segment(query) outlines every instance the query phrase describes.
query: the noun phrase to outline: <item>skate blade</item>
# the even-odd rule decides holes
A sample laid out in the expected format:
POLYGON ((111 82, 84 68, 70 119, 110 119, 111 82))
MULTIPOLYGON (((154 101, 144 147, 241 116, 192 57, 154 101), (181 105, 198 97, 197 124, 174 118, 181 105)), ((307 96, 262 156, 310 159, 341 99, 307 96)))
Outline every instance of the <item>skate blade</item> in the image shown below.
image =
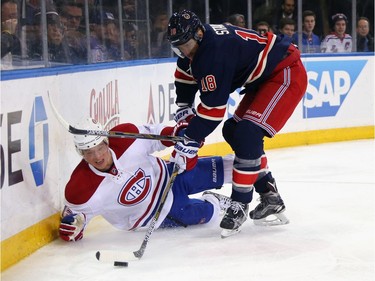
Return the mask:
POLYGON ((267 217, 262 219, 254 220, 253 219, 254 224, 260 226, 269 226, 284 225, 289 223, 289 219, 282 213, 278 213, 276 214, 270 215, 267 217))
POLYGON ((223 238, 223 239, 234 235, 240 232, 242 230, 239 228, 234 230, 223 229, 221 233, 221 238, 223 238))

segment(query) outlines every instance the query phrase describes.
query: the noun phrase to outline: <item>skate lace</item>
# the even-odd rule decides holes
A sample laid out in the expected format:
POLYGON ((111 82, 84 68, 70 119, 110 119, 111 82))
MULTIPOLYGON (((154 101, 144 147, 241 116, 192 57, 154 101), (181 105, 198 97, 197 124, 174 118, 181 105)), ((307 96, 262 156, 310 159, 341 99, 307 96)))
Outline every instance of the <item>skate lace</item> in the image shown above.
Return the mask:
POLYGON ((260 202, 260 204, 258 205, 263 206, 267 204, 266 197, 265 195, 262 195, 256 200, 260 202))
POLYGON ((233 211, 233 214, 237 214, 240 210, 244 213, 246 213, 244 209, 245 205, 241 203, 233 201, 231 201, 230 206, 230 207, 233 211))
POLYGON ((220 202, 222 205, 226 207, 230 207, 232 203, 232 202, 231 198, 224 196, 219 199, 221 202, 220 202))

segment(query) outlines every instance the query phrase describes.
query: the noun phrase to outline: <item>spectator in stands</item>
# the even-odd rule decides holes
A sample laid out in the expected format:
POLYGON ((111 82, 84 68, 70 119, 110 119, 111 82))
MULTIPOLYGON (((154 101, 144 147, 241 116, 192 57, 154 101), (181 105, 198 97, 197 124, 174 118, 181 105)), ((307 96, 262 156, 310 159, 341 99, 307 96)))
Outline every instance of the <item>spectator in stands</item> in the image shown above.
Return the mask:
POLYGON ((374 39, 369 32, 370 31, 369 20, 368 18, 364 17, 360 17, 357 21, 357 26, 356 30, 357 34, 357 51, 360 52, 373 52, 374 50, 374 39))
POLYGON ((297 14, 295 11, 295 0, 283 0, 281 6, 277 12, 276 11, 276 16, 273 17, 272 28, 275 32, 279 31, 281 28, 280 24, 282 19, 286 18, 294 20, 295 24, 295 28, 296 27, 297 19, 297 14))
POLYGON ((293 34, 294 35, 296 27, 296 24, 294 20, 290 18, 284 18, 280 20, 280 22, 279 27, 280 25, 279 33, 287 36, 292 38, 293 34))
MULTIPOLYGON (((28 52, 32 45, 34 45, 37 40, 39 40, 39 27, 35 22, 35 14, 39 12, 40 10, 40 0, 27 0, 26 3, 25 7, 25 11, 22 16, 23 16, 22 23, 23 21, 24 28, 26 35, 26 40, 25 44, 28 52)), ((47 1, 47 4, 50 5, 50 1, 47 1)))
POLYGON ((1 3, 1 63, 2 69, 4 69, 12 66, 14 56, 20 57, 21 53, 21 44, 19 39, 17 35, 18 18, 18 6, 17 1, 13 0, 2 0, 1 3))
POLYGON ((270 26, 267 21, 261 21, 257 23, 255 27, 255 30, 262 35, 263 35, 267 32, 270 32, 271 31, 270 26))
MULTIPOLYGON (((320 46, 321 42, 320 37, 313 33, 316 21, 316 16, 314 12, 310 10, 307 10, 303 12, 302 17, 302 52, 305 53, 319 53, 320 51, 320 46)), ((299 37, 297 31, 293 36, 293 42, 298 45, 299 37)))
POLYGON ((120 36, 120 32, 119 28, 118 23, 117 21, 109 21, 106 26, 106 37, 105 42, 108 52, 109 60, 127 60, 131 59, 130 55, 125 50, 123 54, 122 55, 121 49, 120 36))
POLYGON ((122 1, 123 15, 123 21, 126 23, 130 23, 136 26, 136 5, 135 0, 124 0, 122 1))
POLYGON ((81 4, 77 3, 73 0, 63 0, 63 1, 59 3, 58 7, 61 21, 66 26, 67 30, 78 31, 79 31, 81 22, 83 17, 83 7, 81 4))
MULTIPOLYGON (((64 27, 60 20, 60 16, 57 12, 53 10, 46 11, 47 25, 47 34, 48 56, 48 61, 52 62, 65 63, 75 63, 77 60, 77 56, 73 49, 69 47, 69 46, 64 36, 64 27)), ((29 55, 30 59, 35 60, 43 60, 43 37, 41 25, 41 12, 37 12, 35 16, 35 23, 39 28, 39 40, 36 40, 29 50, 29 55)))
MULTIPOLYGON (((29 48, 36 44, 37 41, 40 40, 40 36, 39 23, 35 22, 36 18, 35 15, 41 11, 41 0, 17 0, 20 2, 25 3, 25 10, 22 14, 22 24, 26 33, 26 46, 29 52, 29 48)), ((46 6, 46 10, 48 11, 52 10, 56 11, 55 0, 43 0, 46 6)), ((19 8, 22 8, 19 10, 23 10, 23 6, 19 8)))
POLYGON ((347 18, 343 13, 339 13, 332 16, 332 26, 333 32, 324 38, 321 44, 321 52, 326 53, 352 52, 352 37, 346 33, 347 22, 347 18))
POLYGON ((166 35, 168 25, 169 17, 166 13, 158 13, 152 23, 152 28, 150 36, 151 38, 151 53, 152 57, 169 57, 171 54, 171 50, 170 45, 166 37, 167 33, 166 35))
POLYGON ((126 52, 130 55, 130 59, 137 59, 138 57, 138 48, 139 44, 137 36, 137 32, 136 28, 133 24, 129 23, 128 22, 125 26, 124 31, 125 35, 124 48, 126 52))
POLYGON ((99 12, 99 11, 95 13, 94 12, 90 20, 90 24, 93 31, 90 37, 90 43, 91 51, 89 55, 90 61, 94 63, 99 62, 103 62, 111 60, 109 52, 107 48, 107 44, 108 34, 107 26, 110 24, 114 24, 115 19, 112 13, 105 11, 99 12))
POLYGON ((83 18, 83 7, 81 3, 77 3, 73 0, 63 0, 58 7, 61 21, 65 27, 65 33, 64 35, 70 47, 73 48, 82 62, 87 61, 87 52, 85 36, 81 29, 81 22, 83 18))
POLYGON ((232 14, 227 18, 227 22, 233 25, 245 28, 246 26, 245 18, 244 15, 240 14, 232 14))

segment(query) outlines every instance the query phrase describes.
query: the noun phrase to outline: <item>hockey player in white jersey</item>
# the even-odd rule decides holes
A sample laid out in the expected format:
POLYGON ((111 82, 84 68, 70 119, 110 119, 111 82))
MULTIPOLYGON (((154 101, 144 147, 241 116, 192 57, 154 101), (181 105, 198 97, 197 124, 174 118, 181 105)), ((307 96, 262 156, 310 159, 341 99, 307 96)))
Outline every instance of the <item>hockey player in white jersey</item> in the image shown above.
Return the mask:
MULTIPOLYGON (((116 228, 129 231, 148 226, 156 211, 164 189, 167 185, 172 169, 172 164, 151 154, 175 144, 169 141, 121 138, 109 138, 101 136, 79 135, 74 135, 74 141, 76 149, 83 159, 74 170, 65 189, 65 205, 62 215, 59 232, 62 239, 66 241, 77 241, 82 239, 85 228, 92 218, 100 215, 116 228)), ((186 226, 207 223, 222 210, 229 207, 231 201, 228 197, 213 193, 205 194, 200 198, 190 198, 189 195, 199 193, 208 189, 221 188, 224 183, 230 183, 232 179, 232 170, 233 156, 225 157, 207 157, 197 158, 197 165, 193 170, 177 175, 158 220, 156 227, 186 226)), ((173 127, 158 125, 137 126, 130 123, 126 123, 116 126, 112 130, 125 132, 147 134, 176 135, 186 127, 187 123, 180 123, 173 127)), ((102 126, 90 117, 76 126, 83 129, 102 130, 102 126)))
POLYGON ((347 18, 344 14, 339 13, 332 16, 332 26, 333 32, 324 38, 321 44, 321 53, 335 53, 352 52, 352 36, 346 33, 347 22, 348 24, 347 18))

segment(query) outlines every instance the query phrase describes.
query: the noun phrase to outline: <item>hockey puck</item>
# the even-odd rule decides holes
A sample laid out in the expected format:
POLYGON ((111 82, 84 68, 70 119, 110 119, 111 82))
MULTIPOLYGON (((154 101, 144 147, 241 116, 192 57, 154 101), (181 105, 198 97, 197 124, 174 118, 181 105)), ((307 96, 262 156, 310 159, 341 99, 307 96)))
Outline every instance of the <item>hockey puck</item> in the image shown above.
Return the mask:
POLYGON ((117 266, 128 267, 128 262, 114 261, 114 266, 117 266))
POLYGON ((97 250, 96 255, 97 260, 100 260, 100 252, 98 251, 97 250))

